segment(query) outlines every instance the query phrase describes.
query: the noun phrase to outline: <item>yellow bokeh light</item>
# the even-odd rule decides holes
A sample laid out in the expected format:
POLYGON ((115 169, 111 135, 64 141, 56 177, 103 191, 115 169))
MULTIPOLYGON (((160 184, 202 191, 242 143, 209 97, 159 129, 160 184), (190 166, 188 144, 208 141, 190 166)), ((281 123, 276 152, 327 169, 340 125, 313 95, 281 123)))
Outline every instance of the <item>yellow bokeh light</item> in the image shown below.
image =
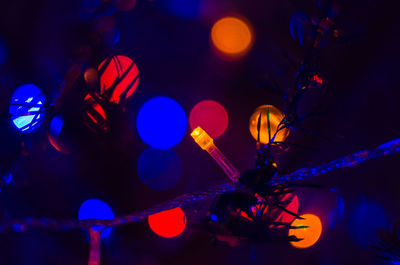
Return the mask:
POLYGON ((245 54, 250 48, 253 42, 253 33, 250 24, 239 18, 228 16, 230 17, 225 17, 217 21, 213 26, 211 30, 211 40, 214 46, 221 52, 229 56, 240 56, 245 54))
POLYGON ((84 80, 89 84, 94 84, 96 83, 98 79, 98 75, 97 71, 93 68, 88 68, 84 73, 84 80))
POLYGON ((273 142, 282 142, 286 139, 289 134, 290 130, 286 128, 281 129, 277 132, 278 127, 281 122, 284 118, 284 114, 280 110, 275 107, 271 105, 263 105, 258 107, 252 115, 250 119, 249 125, 249 129, 252 136, 256 141, 258 138, 258 122, 261 113, 260 139, 261 144, 268 144, 270 137, 273 142))
POLYGON ((319 239, 322 232, 322 225, 320 219, 316 215, 310 214, 305 214, 300 216, 305 219, 295 219, 292 224, 292 226, 297 227, 302 226, 306 226, 306 228, 292 229, 289 230, 289 236, 295 236, 301 240, 297 242, 292 241, 290 244, 296 248, 307 248, 313 246, 319 239))

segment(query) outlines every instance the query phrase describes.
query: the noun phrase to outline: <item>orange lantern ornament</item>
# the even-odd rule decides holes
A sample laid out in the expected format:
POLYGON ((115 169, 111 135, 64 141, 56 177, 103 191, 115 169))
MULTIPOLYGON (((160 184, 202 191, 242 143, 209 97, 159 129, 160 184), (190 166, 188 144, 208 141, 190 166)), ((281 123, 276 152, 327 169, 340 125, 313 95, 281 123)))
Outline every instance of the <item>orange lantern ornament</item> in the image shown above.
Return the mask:
POLYGON ((290 130, 284 127, 284 122, 285 116, 280 110, 275 107, 271 105, 262 105, 257 108, 250 118, 249 127, 250 132, 253 138, 258 141, 258 140, 263 144, 267 144, 271 141, 272 142, 282 142, 286 139, 289 134, 290 130), (260 121, 260 125, 258 124, 260 121))
POLYGON ((296 248, 307 248, 313 246, 319 239, 321 235, 322 231, 322 225, 320 220, 318 216, 311 214, 304 214, 299 217, 304 219, 295 219, 292 224, 292 227, 302 227, 300 228, 294 228, 289 230, 289 236, 296 236, 301 241, 291 241, 290 244, 296 248))

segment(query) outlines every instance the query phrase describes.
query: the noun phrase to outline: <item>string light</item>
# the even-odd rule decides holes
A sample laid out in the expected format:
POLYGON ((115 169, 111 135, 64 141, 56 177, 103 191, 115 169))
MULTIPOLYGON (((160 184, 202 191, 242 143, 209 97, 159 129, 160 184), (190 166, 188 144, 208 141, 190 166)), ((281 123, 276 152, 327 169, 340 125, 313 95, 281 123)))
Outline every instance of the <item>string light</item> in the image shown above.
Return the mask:
POLYGON ((215 145, 212 138, 200 127, 197 127, 191 134, 196 143, 204 150, 208 152, 223 170, 228 177, 233 181, 237 181, 240 175, 238 171, 215 145))

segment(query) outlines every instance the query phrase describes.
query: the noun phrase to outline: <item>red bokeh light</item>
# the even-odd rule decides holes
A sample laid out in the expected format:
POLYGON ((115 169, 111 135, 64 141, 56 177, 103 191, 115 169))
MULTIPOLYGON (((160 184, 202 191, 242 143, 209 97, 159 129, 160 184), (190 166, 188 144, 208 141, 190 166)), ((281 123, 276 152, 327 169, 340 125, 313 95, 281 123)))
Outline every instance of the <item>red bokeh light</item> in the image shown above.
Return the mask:
POLYGON ((100 94, 104 97, 108 98, 110 102, 118 104, 121 99, 125 100, 129 98, 137 88, 139 81, 139 71, 137 65, 129 57, 118 55, 119 56, 114 56, 105 60, 99 65, 98 70, 100 74, 100 88, 101 86, 100 94))
POLYGON ((162 237, 169 238, 175 237, 181 234, 184 230, 186 226, 186 218, 185 214, 182 209, 179 207, 173 209, 154 214, 148 217, 148 223, 152 231, 156 234, 162 237))
POLYGON ((136 4, 136 0, 117 0, 115 1, 117 9, 123 11, 128 11, 134 8, 136 4))
POLYGON ((216 101, 210 100, 202 101, 194 106, 190 113, 189 120, 190 126, 192 130, 193 130, 199 126, 207 132, 214 139, 222 135, 225 131, 228 125, 228 114, 224 107, 216 101))

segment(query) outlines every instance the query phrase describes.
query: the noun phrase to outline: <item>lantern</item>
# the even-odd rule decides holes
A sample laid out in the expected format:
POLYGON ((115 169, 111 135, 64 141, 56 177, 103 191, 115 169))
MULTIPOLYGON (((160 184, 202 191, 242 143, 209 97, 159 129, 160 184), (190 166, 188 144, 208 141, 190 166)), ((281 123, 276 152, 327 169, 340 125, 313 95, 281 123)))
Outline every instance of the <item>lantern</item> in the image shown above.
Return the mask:
POLYGON ((284 127, 284 120, 285 116, 280 110, 275 107, 271 105, 262 105, 255 110, 250 119, 249 125, 249 129, 252 136, 255 140, 259 140, 262 144, 267 144, 271 141, 272 142, 282 142, 286 139, 289 134, 289 129, 284 127))
POLYGON ((43 95, 41 90, 36 86, 32 84, 27 84, 19 87, 13 94, 11 100, 9 111, 13 125, 17 128, 19 132, 23 133, 27 133, 31 132, 35 130, 40 126, 43 121, 45 116, 44 109, 45 96, 43 95))
POLYGON ((139 72, 138 68, 136 64, 133 60, 125 56, 120 55, 105 59, 99 66, 98 69, 100 77, 100 95, 107 100, 112 103, 119 104, 120 100, 125 100, 129 98, 137 88, 139 81, 139 72))
POLYGON ((292 227, 296 227, 289 230, 289 236, 296 236, 301 241, 294 241, 290 242, 294 247, 299 248, 307 248, 313 246, 319 239, 321 235, 322 231, 322 225, 320 220, 318 216, 311 214, 304 214, 299 217, 304 219, 295 219, 292 224, 292 227))

